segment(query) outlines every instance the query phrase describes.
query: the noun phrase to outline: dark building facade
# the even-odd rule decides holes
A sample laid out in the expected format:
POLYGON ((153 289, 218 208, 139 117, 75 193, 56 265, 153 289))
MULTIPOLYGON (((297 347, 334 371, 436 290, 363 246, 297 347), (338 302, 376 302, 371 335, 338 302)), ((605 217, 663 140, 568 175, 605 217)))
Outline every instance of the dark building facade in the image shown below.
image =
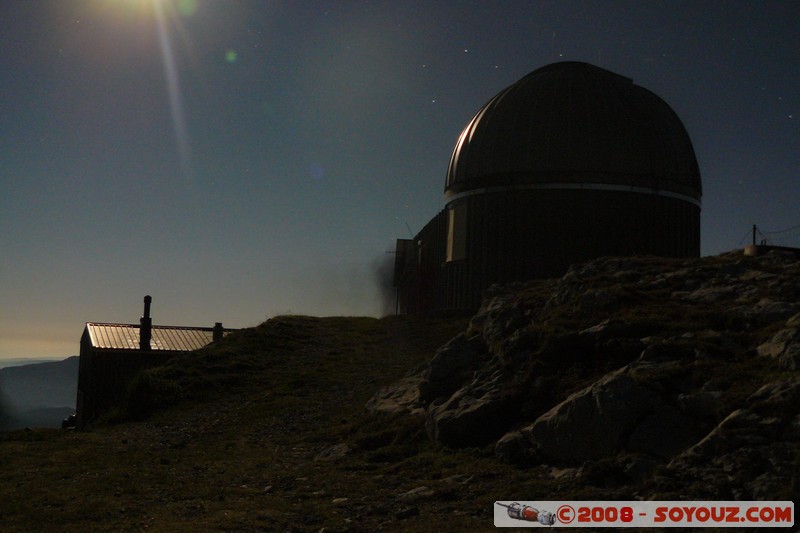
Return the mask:
POLYGON ((143 314, 139 324, 86 323, 80 343, 79 375, 78 380, 76 424, 79 429, 84 429, 100 416, 125 401, 129 384, 138 373, 148 368, 164 364, 177 355, 198 350, 222 338, 234 330, 223 328, 221 322, 212 327, 153 326, 150 316, 151 299, 147 295, 143 314))
POLYGON ((462 132, 453 150, 445 182, 445 207, 412 239, 397 240, 394 277, 399 313, 419 313, 452 310, 474 310, 479 306, 483 291, 492 284, 563 275, 570 265, 603 256, 655 255, 669 257, 698 257, 700 252, 700 201, 702 192, 699 168, 689 136, 677 115, 662 99, 629 79, 587 63, 561 62, 540 68, 499 93, 480 109, 462 132))

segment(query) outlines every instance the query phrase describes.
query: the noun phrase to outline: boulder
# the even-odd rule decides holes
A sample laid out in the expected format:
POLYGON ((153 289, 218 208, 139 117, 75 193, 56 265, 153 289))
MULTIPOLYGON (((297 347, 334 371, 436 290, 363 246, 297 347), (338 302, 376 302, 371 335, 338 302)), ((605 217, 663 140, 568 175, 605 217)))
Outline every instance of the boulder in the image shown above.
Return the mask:
POLYGON ((654 499, 757 499, 800 494, 800 385, 791 374, 800 368, 800 262, 795 254, 776 252, 752 258, 735 252, 695 260, 639 257, 603 258, 572 266, 562 278, 490 287, 468 329, 445 345, 426 364, 371 399, 368 408, 423 416, 429 437, 450 447, 494 445, 495 455, 514 464, 569 469, 569 478, 584 483, 605 479, 606 496, 634 494, 654 499), (791 377, 775 381, 776 366, 791 377), (621 486, 626 483, 642 483, 637 488, 621 486))
POLYGON ((621 370, 610 374, 588 387, 572 395, 539 418, 523 432, 531 442, 536 452, 544 458, 555 461, 576 463, 607 456, 622 449, 628 435, 645 415, 650 413, 662 403, 656 394, 640 385, 621 370))
POLYGON ((676 406, 666 402, 664 398, 676 396, 667 390, 678 365, 670 362, 661 363, 637 362, 610 373, 591 385, 570 396, 520 432, 528 441, 532 449, 526 453, 515 450, 521 445, 517 435, 508 434, 497 454, 517 457, 533 453, 545 460, 574 463, 606 457, 618 452, 638 452, 668 459, 696 442, 699 423, 693 414, 684 413, 676 406))
POLYGON ((800 308, 796 302, 786 301, 780 297, 763 297, 753 304, 748 303, 744 305, 732 308, 731 312, 739 314, 755 326, 766 326, 780 321, 789 319, 798 312, 800 308))
POLYGON ((486 349, 480 336, 476 335, 469 337, 463 333, 458 335, 438 350, 421 374, 422 379, 419 384, 419 398, 426 405, 441 397, 449 397, 465 383, 471 379, 473 374, 487 358, 486 349))
POLYGON ((440 403, 435 401, 429 408, 426 425, 429 436, 434 440, 448 446, 460 448, 486 445, 501 436, 509 423, 509 410, 513 399, 507 392, 505 384, 510 379, 506 369, 496 369, 491 375, 478 374, 472 383, 457 391, 449 398, 440 403))
POLYGON ((367 403, 365 408, 369 411, 375 411, 420 416, 424 415, 424 407, 420 399, 420 385, 423 380, 422 375, 412 375, 404 378, 397 382, 379 389, 367 403))
POLYGON ((800 409, 800 376, 767 383, 747 398, 746 407, 734 410, 701 440, 671 460, 667 466, 668 473, 680 480, 701 480, 710 485, 720 487, 731 486, 730 492, 718 496, 751 500, 774 499, 786 498, 786 491, 800 479, 800 468, 798 464, 800 409))
POLYGON ((468 336, 462 332, 438 350, 434 356, 428 363, 413 371, 398 382, 382 388, 369 400, 366 406, 367 410, 422 415, 430 403, 439 398, 448 398, 465 383, 472 380, 474 372, 481 367, 487 358, 482 340, 478 335, 468 336))
POLYGON ((531 457, 531 453, 532 447, 530 442, 522 432, 518 430, 514 430, 507 433, 496 442, 494 449, 494 455, 499 458, 509 463, 518 464, 526 464, 531 457))
POLYGON ((779 331, 766 342, 758 346, 757 351, 760 356, 774 359, 781 368, 792 370, 796 370, 800 369, 800 328, 794 327, 789 327, 779 331))

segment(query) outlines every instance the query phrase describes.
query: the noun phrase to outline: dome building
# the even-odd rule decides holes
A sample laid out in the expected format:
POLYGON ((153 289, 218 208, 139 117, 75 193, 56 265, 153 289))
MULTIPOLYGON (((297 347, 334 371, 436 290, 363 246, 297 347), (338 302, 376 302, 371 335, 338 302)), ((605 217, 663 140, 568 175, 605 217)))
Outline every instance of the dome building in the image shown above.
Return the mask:
POLYGON ((478 111, 459 136, 452 154, 445 182, 445 207, 412 239, 397 240, 394 278, 399 313, 478 309, 483 291, 492 284, 563 275, 570 265, 603 256, 655 255, 669 257, 699 257, 700 248, 700 201, 702 193, 699 169, 690 138, 676 113, 659 97, 622 76, 586 63, 563 62, 541 67, 499 93, 478 111))

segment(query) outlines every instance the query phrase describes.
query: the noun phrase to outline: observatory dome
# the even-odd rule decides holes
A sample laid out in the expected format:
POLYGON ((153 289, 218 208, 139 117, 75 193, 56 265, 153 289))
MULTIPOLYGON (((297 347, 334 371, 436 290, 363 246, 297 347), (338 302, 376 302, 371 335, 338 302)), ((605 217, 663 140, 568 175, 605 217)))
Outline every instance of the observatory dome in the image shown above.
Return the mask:
POLYGON ((659 97, 625 77, 583 62, 561 62, 539 68, 496 95, 474 115, 461 134, 452 153, 445 183, 445 207, 412 238, 397 240, 394 279, 397 312, 423 313, 441 310, 477 310, 489 286, 526 280, 561 277, 571 266, 604 256, 699 257, 700 248, 701 177, 689 135, 675 112, 659 97))
POLYGON ((479 110, 460 135, 452 154, 446 178, 445 194, 448 202, 463 196, 485 191, 516 189, 597 189, 648 192, 682 199, 698 205, 702 193, 700 175, 695 154, 687 132, 677 115, 663 100, 648 90, 634 84, 632 80, 595 66, 579 62, 560 62, 537 69, 495 96, 479 110))

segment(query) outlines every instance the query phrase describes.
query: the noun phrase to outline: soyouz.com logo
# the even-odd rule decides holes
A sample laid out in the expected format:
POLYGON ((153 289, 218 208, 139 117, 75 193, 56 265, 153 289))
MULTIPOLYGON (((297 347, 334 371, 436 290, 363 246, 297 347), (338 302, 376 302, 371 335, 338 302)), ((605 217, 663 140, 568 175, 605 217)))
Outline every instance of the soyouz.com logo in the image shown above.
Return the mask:
POLYGON ((499 527, 647 527, 778 527, 789 528, 794 526, 794 503, 790 501, 707 501, 690 502, 680 501, 496 501, 494 507, 494 526, 499 527))

